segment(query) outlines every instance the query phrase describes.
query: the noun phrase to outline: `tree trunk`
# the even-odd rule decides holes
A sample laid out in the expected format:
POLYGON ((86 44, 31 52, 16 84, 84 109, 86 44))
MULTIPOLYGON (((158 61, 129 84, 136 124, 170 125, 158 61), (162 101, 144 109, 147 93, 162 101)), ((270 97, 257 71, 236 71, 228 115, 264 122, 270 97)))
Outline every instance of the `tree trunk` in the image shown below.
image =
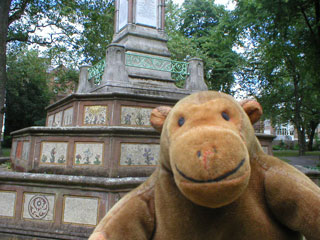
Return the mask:
MULTIPOLYGON (((305 130, 301 116, 301 105, 302 105, 301 101, 303 100, 302 97, 299 92, 299 86, 300 78, 299 74, 295 74, 293 75, 294 87, 294 97, 295 101, 294 116, 294 123, 297 130, 298 135, 299 155, 300 156, 305 155, 306 147, 305 134, 305 130)), ((294 71, 295 73, 295 68, 294 71)))
MULTIPOLYGON (((6 42, 8 30, 8 22, 10 6, 12 0, 1 0, 0 3, 0 20, 1 18, 0 25, 0 133, 2 133, 3 122, 4 116, 5 94, 6 78, 6 42)), ((2 156, 2 148, 0 143, 0 156, 2 156)))
POLYGON ((310 123, 309 128, 310 128, 308 136, 309 140, 308 145, 308 151, 312 151, 313 149, 313 141, 315 133, 315 131, 318 125, 318 122, 311 120, 310 123))

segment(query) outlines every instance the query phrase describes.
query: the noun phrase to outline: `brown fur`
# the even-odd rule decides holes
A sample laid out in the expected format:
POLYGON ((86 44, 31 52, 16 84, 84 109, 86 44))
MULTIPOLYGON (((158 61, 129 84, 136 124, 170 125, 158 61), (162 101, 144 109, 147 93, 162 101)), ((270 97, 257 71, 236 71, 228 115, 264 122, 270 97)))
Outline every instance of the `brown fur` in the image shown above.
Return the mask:
POLYGON ((90 239, 95 240, 151 239, 156 240, 228 240, 232 239, 247 240, 268 240, 272 239, 287 240, 301 239, 301 233, 311 240, 320 239, 320 189, 302 173, 278 159, 265 154, 255 136, 251 123, 258 121, 262 113, 261 105, 254 101, 247 101, 242 106, 226 94, 214 92, 201 92, 190 96, 182 100, 170 111, 162 111, 154 110, 151 121, 155 120, 157 130, 162 130, 160 159, 157 169, 147 181, 118 202, 98 225, 90 239))

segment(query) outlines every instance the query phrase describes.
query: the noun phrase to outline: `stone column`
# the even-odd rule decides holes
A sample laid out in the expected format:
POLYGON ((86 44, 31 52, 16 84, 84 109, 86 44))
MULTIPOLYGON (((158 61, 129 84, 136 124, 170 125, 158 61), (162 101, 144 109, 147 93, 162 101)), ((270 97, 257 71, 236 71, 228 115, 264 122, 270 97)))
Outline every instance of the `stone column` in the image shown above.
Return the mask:
POLYGON ((101 85, 113 83, 129 83, 128 74, 125 68, 125 47, 121 45, 115 44, 110 44, 107 49, 106 54, 106 63, 104 73, 102 77, 101 85))
POLYGON ((185 88, 186 90, 197 91, 201 91, 208 90, 208 88, 205 82, 204 81, 204 74, 203 63, 202 59, 198 58, 193 58, 188 61, 189 64, 188 69, 188 71, 189 75, 185 83, 185 88))
POLYGON ((87 65, 84 65, 80 67, 79 82, 78 84, 76 93, 83 93, 90 92, 88 91, 92 88, 91 84, 88 80, 88 71, 91 66, 87 65))

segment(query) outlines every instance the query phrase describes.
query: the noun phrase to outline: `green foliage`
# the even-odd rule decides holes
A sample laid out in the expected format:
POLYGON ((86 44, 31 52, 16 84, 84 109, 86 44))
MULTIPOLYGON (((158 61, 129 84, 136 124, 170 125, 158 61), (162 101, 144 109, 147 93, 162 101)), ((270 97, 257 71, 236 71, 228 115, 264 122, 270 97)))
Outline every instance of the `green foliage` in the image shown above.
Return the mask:
POLYGON ((307 0, 281 1, 258 0, 254 1, 246 0, 239 0, 235 13, 237 23, 239 44, 245 49, 243 56, 247 59, 238 75, 239 83, 243 89, 247 90, 260 101, 264 109, 265 117, 271 119, 273 123, 292 122, 298 131, 299 144, 302 155, 305 150, 305 134, 312 135, 308 131, 311 121, 316 127, 320 120, 320 89, 319 85, 320 73, 320 21, 320 12, 313 9, 320 6, 318 0, 311 4, 307 0))
POLYGON ((18 54, 8 56, 7 67, 7 72, 8 78, 6 90, 6 110, 5 133, 7 136, 13 131, 23 128, 35 125, 40 120, 45 119, 46 115, 45 107, 49 104, 49 100, 51 96, 47 83, 47 77, 48 59, 39 57, 39 53, 36 51, 29 51, 25 48, 24 52, 16 53, 18 54))
POLYGON ((213 1, 205 0, 186 0, 180 8, 171 1, 167 2, 166 28, 169 38, 168 47, 171 53, 173 59, 182 60, 187 60, 191 57, 199 57, 204 60, 205 74, 205 79, 210 89, 219 90, 230 93, 235 80, 233 73, 237 70, 237 66, 240 59, 237 53, 232 50, 235 39, 235 31, 233 24, 232 14, 225 10, 223 6, 215 5, 213 1))

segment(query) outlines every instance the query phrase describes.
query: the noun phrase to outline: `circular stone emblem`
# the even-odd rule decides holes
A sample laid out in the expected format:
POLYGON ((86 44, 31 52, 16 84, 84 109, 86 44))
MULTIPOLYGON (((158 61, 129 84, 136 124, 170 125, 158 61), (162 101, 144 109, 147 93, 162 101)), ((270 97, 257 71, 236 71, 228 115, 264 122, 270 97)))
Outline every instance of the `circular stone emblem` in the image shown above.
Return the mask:
POLYGON ((41 219, 45 218, 48 213, 49 209, 49 203, 48 199, 44 196, 40 195, 34 195, 29 202, 28 210, 30 215, 33 219, 41 219))

